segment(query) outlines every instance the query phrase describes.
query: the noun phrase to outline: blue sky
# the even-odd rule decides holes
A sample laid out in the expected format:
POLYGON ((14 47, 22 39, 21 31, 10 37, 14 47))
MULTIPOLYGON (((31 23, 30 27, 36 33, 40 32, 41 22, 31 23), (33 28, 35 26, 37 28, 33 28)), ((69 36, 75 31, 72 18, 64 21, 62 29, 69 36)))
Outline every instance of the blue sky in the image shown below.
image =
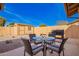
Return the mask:
POLYGON ((30 24, 34 26, 39 26, 41 24, 46 24, 48 26, 53 26, 57 24, 55 23, 59 20, 64 20, 69 22, 69 23, 75 20, 75 18, 67 18, 64 8, 64 4, 62 3, 6 3, 4 6, 4 10, 2 11, 0 11, 0 16, 2 16, 7 20, 7 24, 11 23, 12 22, 26 24, 30 24))

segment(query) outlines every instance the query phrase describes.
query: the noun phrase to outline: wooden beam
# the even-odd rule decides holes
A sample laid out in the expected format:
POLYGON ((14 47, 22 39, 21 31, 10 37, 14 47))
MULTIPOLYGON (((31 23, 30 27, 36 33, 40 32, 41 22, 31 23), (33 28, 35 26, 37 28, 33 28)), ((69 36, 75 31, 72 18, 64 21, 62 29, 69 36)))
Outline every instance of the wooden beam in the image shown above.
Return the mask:
POLYGON ((79 17, 79 6, 78 8, 78 19, 79 17))
POLYGON ((77 3, 64 3, 65 10, 68 17, 70 17, 77 12, 78 12, 78 8, 79 4, 77 3))
POLYGON ((4 6, 3 3, 0 3, 0 10, 3 10, 4 6))

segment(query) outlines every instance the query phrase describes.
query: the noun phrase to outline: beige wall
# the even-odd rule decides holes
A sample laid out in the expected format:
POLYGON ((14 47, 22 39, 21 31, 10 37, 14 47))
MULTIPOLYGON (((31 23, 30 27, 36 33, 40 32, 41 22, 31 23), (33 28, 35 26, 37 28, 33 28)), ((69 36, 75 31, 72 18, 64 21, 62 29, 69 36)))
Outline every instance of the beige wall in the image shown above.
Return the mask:
POLYGON ((63 29, 65 33, 64 37, 73 38, 79 38, 79 27, 78 25, 77 27, 78 23, 74 23, 74 24, 67 25, 55 26, 42 27, 35 27, 34 32, 34 33, 38 35, 43 34, 47 34, 47 35, 53 30, 63 29))
POLYGON ((28 30, 28 26, 18 26, 17 29, 18 27, 17 32, 18 30, 18 35, 27 35, 31 33, 32 35, 34 32, 34 27, 31 27, 31 30, 28 30))
POLYGON ((17 34, 17 27, 0 27, 0 36, 16 36, 17 34))
POLYGON ((66 30, 66 34, 65 32, 66 37, 73 38, 79 38, 79 27, 78 23, 73 23, 75 24, 71 24, 66 30))
POLYGON ((75 24, 66 25, 62 25, 54 26, 40 27, 31 27, 31 30, 28 30, 28 26, 21 26, 7 27, 0 27, 0 35, 1 37, 8 36, 12 36, 25 35, 36 33, 34 34, 38 35, 43 34, 47 34, 48 35, 51 31, 56 30, 60 29, 58 30, 63 29, 65 32, 65 37, 74 38, 79 38, 79 26, 76 25, 79 23, 73 23, 75 24))
POLYGON ((15 24, 14 27, 17 27, 17 35, 27 35, 31 33, 32 35, 34 32, 34 27, 30 25, 19 24, 15 24), (31 28, 31 30, 29 30, 29 25, 31 28))
POLYGON ((15 36, 22 35, 33 34, 34 32, 34 27, 31 27, 31 30, 28 30, 28 26, 15 26, 13 27, 0 27, 0 37, 9 36, 15 36))
POLYGON ((58 29, 56 30, 61 29, 66 29, 67 27, 67 25, 63 25, 65 26, 54 26, 42 27, 31 27, 31 30, 28 30, 28 26, 20 26, 8 27, 0 27, 0 36, 13 36, 22 35, 26 35, 35 33, 37 35, 43 34, 47 34, 47 35, 53 30, 54 30, 58 29))
POLYGON ((53 30, 64 29, 64 30, 69 26, 65 25, 61 25, 59 26, 53 26, 41 27, 35 27, 34 32, 34 33, 38 35, 43 34, 47 34, 47 35, 53 30))

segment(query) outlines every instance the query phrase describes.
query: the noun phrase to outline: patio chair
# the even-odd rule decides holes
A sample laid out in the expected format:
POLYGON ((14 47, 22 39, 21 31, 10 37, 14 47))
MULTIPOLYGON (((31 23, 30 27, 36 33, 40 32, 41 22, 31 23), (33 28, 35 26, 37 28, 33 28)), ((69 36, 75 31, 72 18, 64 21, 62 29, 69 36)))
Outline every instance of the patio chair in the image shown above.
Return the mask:
POLYGON ((60 39, 64 38, 64 30, 55 30, 51 32, 51 34, 50 32, 48 36, 52 36, 56 38, 60 39))
POLYGON ((63 39, 61 43, 53 45, 47 45, 47 48, 51 50, 51 53, 53 53, 53 51, 57 52, 60 57, 60 55, 63 50, 63 57, 64 55, 64 45, 68 38, 64 38, 66 39, 63 39))
POLYGON ((47 35, 50 37, 55 37, 55 35, 54 31, 51 32, 47 35))
POLYGON ((53 36, 54 37, 56 42, 61 42, 64 37, 64 30, 55 30, 51 32, 52 33, 48 35, 51 36, 53 36))
POLYGON ((34 41, 35 39, 32 38, 37 36, 35 34, 29 34, 30 42, 34 41))
POLYGON ((37 45, 37 44, 41 44, 43 42, 41 42, 35 41, 37 40, 32 38, 37 36, 35 35, 37 34, 29 34, 30 42, 31 42, 37 45))
POLYGON ((59 39, 63 39, 64 37, 64 30, 56 30, 54 31, 55 33, 55 38, 59 39))
POLYGON ((24 57, 26 52, 30 55, 32 56, 35 55, 42 50, 43 50, 43 46, 41 45, 32 46, 29 41, 30 40, 26 39, 22 38, 22 40, 24 44, 25 49, 24 50, 24 57))

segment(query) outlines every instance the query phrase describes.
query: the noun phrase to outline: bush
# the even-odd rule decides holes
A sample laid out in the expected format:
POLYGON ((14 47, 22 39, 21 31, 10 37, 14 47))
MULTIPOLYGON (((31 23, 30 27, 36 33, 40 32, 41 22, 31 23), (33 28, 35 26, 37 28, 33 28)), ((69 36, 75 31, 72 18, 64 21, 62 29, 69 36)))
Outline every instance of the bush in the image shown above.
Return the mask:
POLYGON ((2 20, 2 22, 0 22, 0 26, 5 26, 6 20, 2 17, 0 15, 0 20, 2 20))
POLYGON ((38 27, 46 27, 46 25, 44 24, 42 24, 38 27))
POLYGON ((12 27, 14 27, 12 26, 16 23, 11 23, 6 26, 12 27))

